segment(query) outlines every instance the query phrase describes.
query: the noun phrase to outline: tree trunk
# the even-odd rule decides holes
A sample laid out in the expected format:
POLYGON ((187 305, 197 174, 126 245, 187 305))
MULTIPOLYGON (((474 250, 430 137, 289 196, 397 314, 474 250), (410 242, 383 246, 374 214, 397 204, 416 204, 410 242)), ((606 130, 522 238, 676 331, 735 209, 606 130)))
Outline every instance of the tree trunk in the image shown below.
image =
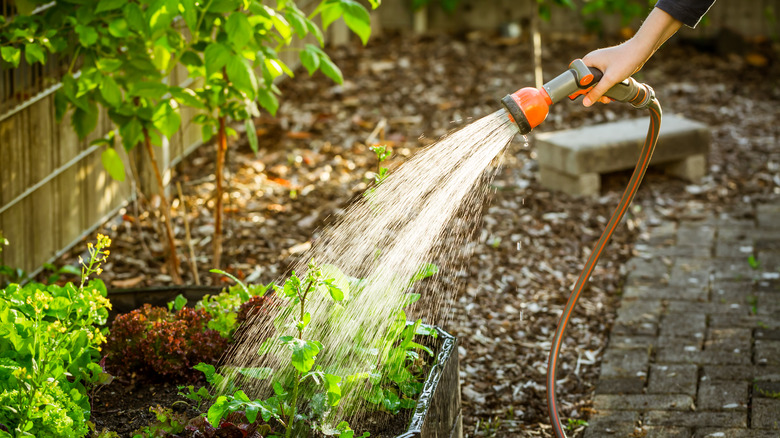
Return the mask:
POLYGON ((161 175, 158 167, 156 158, 147 129, 145 127, 143 130, 145 148, 149 156, 155 175, 161 200, 161 209, 163 213, 166 232, 169 245, 169 254, 168 261, 170 274, 175 284, 182 284, 182 280, 179 271, 179 263, 171 221, 171 209, 165 194, 165 189, 161 175))
POLYGON ((221 269, 222 242, 223 190, 223 170, 227 146, 227 139, 225 123, 225 116, 219 116, 219 129, 217 135, 216 183, 215 227, 213 241, 213 268, 217 269, 221 269))

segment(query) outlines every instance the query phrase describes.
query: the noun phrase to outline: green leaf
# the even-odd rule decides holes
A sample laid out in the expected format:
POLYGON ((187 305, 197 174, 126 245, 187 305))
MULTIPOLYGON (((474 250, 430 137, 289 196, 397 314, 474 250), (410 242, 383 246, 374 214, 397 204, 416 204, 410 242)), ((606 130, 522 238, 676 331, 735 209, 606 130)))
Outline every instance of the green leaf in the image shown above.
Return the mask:
POLYGON ((118 18, 110 22, 108 29, 111 35, 117 38, 125 38, 130 35, 130 31, 128 26, 128 22, 123 18, 118 18))
POLYGON ((122 61, 117 59, 105 58, 101 58, 96 61, 96 67, 102 72, 114 72, 122 65, 122 61))
POLYGON ((120 8, 124 6, 127 2, 127 0, 100 0, 95 10, 95 13, 98 14, 102 12, 108 11, 120 8))
POLYGON ((353 0, 340 0, 344 16, 345 23, 352 31, 360 37, 364 45, 366 45, 371 33, 370 16, 367 10, 359 3, 353 0))
POLYGON ((208 410, 207 415, 207 419, 210 424, 215 428, 219 426, 219 423, 225 413, 228 406, 228 399, 224 396, 219 396, 212 406, 208 410))
POLYGON ((191 33, 195 31, 195 27, 197 26, 197 10, 195 4, 195 0, 180 0, 179 5, 179 9, 181 12, 187 26, 191 33))
POLYGON ((219 43, 211 43, 206 48, 204 52, 204 60, 206 67, 206 72, 208 78, 213 74, 220 71, 230 60, 233 56, 231 50, 223 44, 219 43))
POLYGON ((178 0, 156 0, 150 4, 146 11, 145 15, 150 29, 154 34, 156 31, 169 28, 173 20, 174 16, 178 14, 178 0))
POLYGON ((77 33, 80 44, 85 47, 88 47, 96 43, 98 39, 98 33, 94 28, 86 26, 80 24, 75 27, 75 32, 77 33))
POLYGON ((258 94, 258 98, 261 106, 268 111, 271 115, 275 115, 277 110, 278 110, 279 104, 278 100, 274 94, 270 91, 264 88, 260 88, 258 94))
POLYGON ((140 7, 137 3, 127 3, 123 8, 123 16, 127 21, 129 28, 143 35, 148 35, 148 27, 142 11, 140 7))
POLYGON ((341 398, 341 388, 339 385, 342 379, 341 377, 337 375, 325 374, 324 376, 327 387, 328 402, 330 406, 337 406, 341 398))
POLYGON ((244 13, 238 12, 233 12, 228 18, 225 24, 226 31, 231 44, 238 52, 247 44, 254 34, 252 26, 244 13))
POLYGON ((291 9, 286 12, 285 16, 287 20, 290 24, 296 33, 299 39, 303 39, 308 32, 308 28, 305 17, 302 16, 299 11, 291 9))
POLYGON ((181 310, 186 304, 188 300, 182 295, 178 294, 175 298, 173 302, 173 308, 176 312, 177 311, 181 310))
POLYGON ((437 265, 428 263, 420 267, 410 280, 409 284, 410 286, 416 282, 421 280, 432 276, 438 273, 439 269, 437 265))
POLYGON ((309 74, 311 75, 319 68, 320 62, 320 56, 318 52, 315 47, 310 44, 306 44, 304 50, 300 51, 300 57, 302 65, 306 68, 309 74))
POLYGON ((154 126, 166 137, 171 138, 178 130, 180 126, 181 120, 179 113, 173 106, 171 101, 167 100, 159 103, 153 115, 152 120, 154 126))
POLYGON ((342 9, 340 3, 332 3, 323 6, 321 10, 322 28, 326 31, 330 25, 339 18, 341 17, 342 13, 342 9))
POLYGON ((274 27, 280 35, 287 44, 291 38, 292 34, 291 27, 287 22, 280 14, 275 14, 271 17, 274 27))
POLYGON ((328 56, 324 54, 320 56, 320 69, 325 75, 338 84, 343 84, 343 76, 341 70, 332 62, 328 56))
POLYGON ((258 86, 257 79, 251 67, 248 63, 246 59, 241 56, 233 56, 228 61, 226 67, 227 75, 234 87, 245 94, 246 94, 249 99, 254 100, 258 86))
POLYGON ((171 94, 176 100, 179 104, 188 106, 194 108, 201 109, 205 109, 206 107, 197 96, 195 92, 188 88, 172 87, 169 90, 171 94))
POLYGON ((168 67, 169 63, 171 59, 171 54, 169 50, 162 44, 155 44, 153 50, 153 57, 152 61, 156 68, 160 71, 166 71, 168 67))
POLYGON ((4 46, 0 48, 0 55, 2 59, 9 63, 13 65, 14 69, 18 67, 21 59, 21 52, 18 48, 11 46, 4 46))
POLYGON ((129 151, 135 147, 143 138, 143 127, 141 123, 137 118, 133 118, 127 123, 126 123, 119 128, 125 150, 129 151))
POLYGON ((135 96, 153 99, 158 99, 168 93, 168 86, 158 82, 136 82, 131 84, 128 94, 131 96, 135 96))
POLYGON ((257 134, 256 127, 251 116, 245 120, 245 129, 247 137, 250 147, 255 154, 259 153, 258 152, 258 139, 257 134))
POLYGON ((242 302, 246 302, 250 300, 252 296, 247 287, 243 282, 233 275, 229 273, 219 269, 211 269, 210 272, 218 274, 223 275, 231 279, 239 285, 240 289, 238 293, 239 297, 242 301, 242 302))
POLYGON ((101 95, 109 105, 113 107, 117 107, 121 105, 122 99, 121 91, 115 80, 110 76, 107 75, 102 77, 103 78, 100 87, 100 91, 101 95))
POLYGON ((115 149, 110 147, 105 149, 101 154, 101 160, 104 167, 109 174, 114 180, 121 181, 125 181, 125 173, 124 164, 115 149))
POLYGON ((25 44, 25 58, 28 64, 32 65, 36 62, 40 62, 41 64, 45 64, 46 60, 46 56, 41 46, 33 43, 25 44))
POLYGON ((98 108, 94 102, 89 102, 87 111, 77 107, 72 116, 71 123, 79 138, 83 139, 96 128, 98 119, 98 108))
POLYGON ((307 341, 296 339, 292 342, 292 356, 291 363, 300 373, 305 373, 311 370, 314 365, 315 358, 321 349, 316 341, 307 341))

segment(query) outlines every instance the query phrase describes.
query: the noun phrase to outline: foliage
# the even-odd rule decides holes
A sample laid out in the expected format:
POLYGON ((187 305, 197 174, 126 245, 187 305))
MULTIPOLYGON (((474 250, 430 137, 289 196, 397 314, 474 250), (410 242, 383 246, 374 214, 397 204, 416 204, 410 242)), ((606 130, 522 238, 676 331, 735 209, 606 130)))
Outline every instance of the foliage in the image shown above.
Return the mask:
POLYGON ((193 379, 199 374, 190 368, 199 362, 216 363, 229 342, 215 330, 207 328, 211 317, 204 309, 195 309, 184 307, 174 312, 170 310, 146 304, 141 308, 126 314, 118 315, 112 324, 106 347, 107 361, 112 371, 121 374, 128 375, 134 372, 174 378, 193 379))
MULTIPOLYGON (((96 361, 107 330, 97 327, 106 323, 110 304, 106 297, 106 289, 101 280, 93 280, 77 288, 70 282, 63 286, 32 283, 24 285, 12 284, 5 288, 0 298, 0 397, 0 423, 5 429, 0 428, 0 437, 33 436, 82 437, 88 432, 86 424, 91 411, 87 394, 88 388, 111 380, 96 361)), ((99 266, 94 253, 87 265, 99 266)), ((102 240, 102 247, 107 247, 110 241, 102 240)))
POLYGON ((167 436, 180 433, 184 431, 187 420, 186 416, 180 413, 176 413, 170 408, 164 408, 158 405, 150 408, 150 412, 155 416, 156 421, 149 425, 138 430, 133 433, 133 438, 154 438, 167 436))

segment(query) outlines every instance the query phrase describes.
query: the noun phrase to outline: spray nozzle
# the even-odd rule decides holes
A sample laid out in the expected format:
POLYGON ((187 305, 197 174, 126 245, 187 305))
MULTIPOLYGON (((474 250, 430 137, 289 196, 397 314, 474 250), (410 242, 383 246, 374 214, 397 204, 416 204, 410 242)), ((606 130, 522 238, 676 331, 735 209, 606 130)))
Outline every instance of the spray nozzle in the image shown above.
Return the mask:
MULTIPOLYGON (((510 119, 518 125, 521 134, 525 135, 544 121, 549 111, 549 106, 566 98, 573 100, 582 95, 586 95, 602 77, 602 72, 595 68, 586 66, 582 60, 576 59, 569 65, 569 69, 548 82, 538 89, 530 87, 521 89, 504 97, 501 101, 508 112, 510 119)), ((651 88, 645 84, 641 84, 632 78, 628 78, 609 89, 604 95, 616 101, 627 102, 638 108, 646 107, 654 94, 651 88)))

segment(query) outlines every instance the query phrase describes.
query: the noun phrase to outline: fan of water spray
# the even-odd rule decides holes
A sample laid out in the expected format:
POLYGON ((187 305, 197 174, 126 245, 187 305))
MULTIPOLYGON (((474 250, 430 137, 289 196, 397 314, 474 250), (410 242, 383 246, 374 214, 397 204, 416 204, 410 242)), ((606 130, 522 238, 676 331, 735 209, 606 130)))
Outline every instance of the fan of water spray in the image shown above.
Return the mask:
MULTIPOLYGON (((340 221, 322 233, 322 237, 298 261, 293 269, 301 276, 312 259, 348 291, 343 304, 336 304, 321 294, 316 294, 306 303, 311 318, 307 334, 325 346, 316 361, 323 369, 343 375, 380 370, 376 350, 396 314, 406 301, 405 294, 411 279, 428 263, 435 262, 439 267, 440 275, 453 280, 464 258, 464 240, 478 223, 477 219, 494 172, 486 171, 519 130, 503 109, 474 122, 440 140, 417 154, 397 169, 367 196, 350 206, 340 221)), ((275 324, 270 324, 268 319, 250 321, 223 360, 227 370, 251 367, 268 367, 279 373, 291 372, 280 368, 281 358, 289 355, 279 343, 266 343, 265 353, 258 356, 258 348, 267 339, 275 339, 292 325, 292 316, 277 315, 275 324)), ((448 312, 447 305, 455 289, 452 281, 431 281, 420 293, 424 296, 415 307, 415 315, 428 323, 440 323, 448 312)), ((270 379, 261 380, 235 375, 244 391, 257 395, 270 393, 270 379)), ((361 385, 356 390, 343 396, 337 416, 349 416, 362 402, 361 385)))

